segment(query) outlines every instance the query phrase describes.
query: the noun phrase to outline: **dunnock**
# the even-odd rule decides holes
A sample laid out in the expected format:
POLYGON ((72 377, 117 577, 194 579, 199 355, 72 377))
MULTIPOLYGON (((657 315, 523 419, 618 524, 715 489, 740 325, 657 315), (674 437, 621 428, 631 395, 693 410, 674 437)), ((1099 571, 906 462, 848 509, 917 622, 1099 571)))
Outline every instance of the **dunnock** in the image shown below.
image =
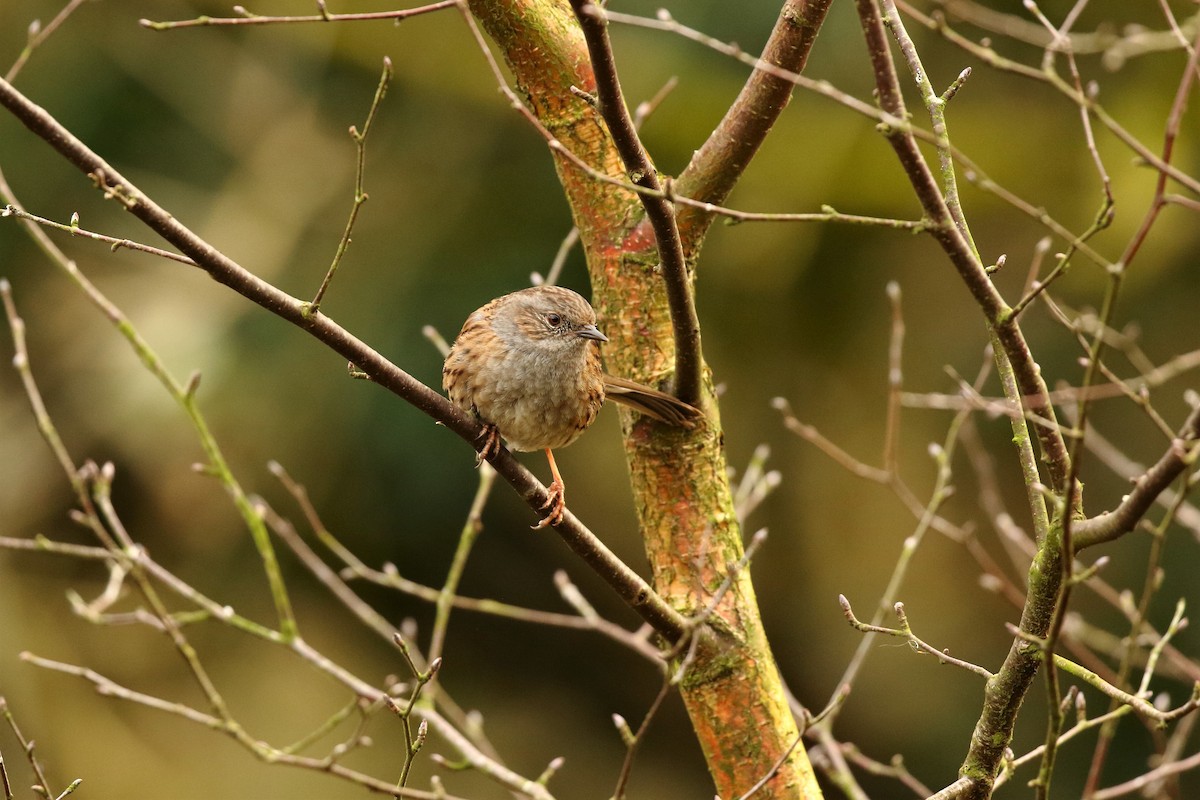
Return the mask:
POLYGON ((484 459, 498 451, 501 436, 515 451, 545 450, 552 474, 546 517, 535 528, 559 524, 565 509, 565 488, 551 450, 571 444, 595 419, 606 396, 664 423, 691 429, 701 412, 672 396, 643 385, 603 373, 598 343, 609 340, 596 326, 595 311, 577 292, 554 286, 539 286, 504 295, 489 302, 469 316, 446 358, 443 369, 443 385, 452 403, 474 414, 486 426, 478 458, 484 459))

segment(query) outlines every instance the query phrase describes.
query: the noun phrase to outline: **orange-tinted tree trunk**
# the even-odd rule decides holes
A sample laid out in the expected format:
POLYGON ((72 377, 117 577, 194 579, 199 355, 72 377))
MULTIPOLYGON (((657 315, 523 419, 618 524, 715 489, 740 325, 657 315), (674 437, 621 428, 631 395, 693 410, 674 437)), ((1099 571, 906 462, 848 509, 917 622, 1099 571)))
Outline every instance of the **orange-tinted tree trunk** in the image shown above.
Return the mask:
MULTIPOLYGON (((803 747, 795 746, 798 732, 765 634, 748 570, 742 570, 708 620, 715 632, 697 652, 679 688, 720 796, 729 800, 746 792, 778 766, 778 772, 754 797, 759 798, 815 798, 821 796, 803 747)), ((743 554, 742 533, 735 515, 727 474, 719 412, 705 368, 704 409, 707 423, 692 431, 669 430, 621 412, 634 497, 656 590, 681 613, 692 616, 709 607, 716 591, 743 554)), ((593 287, 593 301, 612 344, 606 348, 609 371, 654 385, 670 384, 674 355, 672 329, 654 235, 638 198, 632 193, 596 179, 556 152, 556 165, 582 237, 593 287)), ((470 7, 503 52, 529 108, 565 148, 605 175, 623 179, 626 172, 598 111, 570 90, 571 85, 592 94, 596 86, 584 38, 566 0, 472 0, 470 7)))

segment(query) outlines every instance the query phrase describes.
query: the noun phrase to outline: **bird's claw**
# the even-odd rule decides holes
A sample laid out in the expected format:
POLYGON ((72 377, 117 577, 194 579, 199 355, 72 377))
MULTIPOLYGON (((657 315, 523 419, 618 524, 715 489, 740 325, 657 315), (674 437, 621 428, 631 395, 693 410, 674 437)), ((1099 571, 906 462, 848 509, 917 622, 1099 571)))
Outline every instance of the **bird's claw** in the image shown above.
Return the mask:
POLYGON ((566 509, 565 502, 565 488, 560 481, 555 481, 548 488, 548 500, 541 506, 542 510, 548 510, 546 516, 536 525, 531 526, 535 531, 550 526, 557 526, 562 520, 566 509))
POLYGON ((478 466, 498 453, 501 445, 501 438, 498 427, 489 423, 485 423, 479 438, 483 443, 480 447, 477 452, 476 466, 478 466))

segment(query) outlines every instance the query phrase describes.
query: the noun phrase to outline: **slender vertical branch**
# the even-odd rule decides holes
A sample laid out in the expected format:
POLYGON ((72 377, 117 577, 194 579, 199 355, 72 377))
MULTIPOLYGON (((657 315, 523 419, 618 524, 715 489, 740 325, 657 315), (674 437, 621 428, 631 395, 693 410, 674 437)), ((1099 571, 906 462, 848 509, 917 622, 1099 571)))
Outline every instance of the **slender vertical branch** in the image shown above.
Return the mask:
POLYGON ((489 464, 480 464, 478 488, 459 536, 459 542, 443 585, 438 594, 435 606, 436 610, 428 656, 431 661, 440 658, 443 652, 449 623, 449 618, 470 551, 482 530, 482 515, 485 504, 490 496, 496 473, 489 464))
MULTIPOLYGON (((878 6, 874 0, 856 0, 874 71, 880 107, 892 121, 883 131, 896 153, 931 224, 928 230, 944 251, 981 309, 996 340, 1011 362, 1028 412, 1054 422, 1055 416, 1040 369, 1034 360, 1019 326, 968 241, 957 228, 931 170, 921 154, 911 128, 904 123, 908 116, 878 6)), ((1057 425, 1037 427, 1037 435, 1050 478, 1048 484, 1056 491, 1062 491, 1069 468, 1065 441, 1057 425)))
MULTIPOLYGON (((1049 476, 1049 487, 1063 503, 1077 499, 1077 494, 1066 489, 1074 475, 1066 442, 1056 422, 1048 390, 1017 321, 947 207, 946 202, 908 127, 896 125, 884 131, 931 222, 929 231, 947 255, 985 315, 993 340, 994 354, 1002 379, 1011 372, 1012 383, 1005 386, 1010 403, 1053 423, 1037 426, 1037 435, 1049 476)), ((988 681, 984 704, 962 772, 966 798, 988 798, 1015 724, 1017 711, 1041 663, 1038 650, 1025 639, 1015 638, 1002 669, 988 681)), ((1041 640, 1050 630, 1062 585, 1062 527, 1046 517, 1038 486, 1036 463, 1020 441, 1020 431, 1025 425, 1023 415, 1013 416, 1032 514, 1039 525, 1039 549, 1032 568, 1020 627, 1026 636, 1041 640)), ((898 120, 906 120, 907 114, 877 0, 857 0, 857 8, 875 75, 877 97, 882 110, 898 120)), ((901 26, 898 16, 891 20, 894 28, 901 26)), ((1055 519, 1069 512, 1066 508, 1055 519)))
POLYGON ((334 258, 323 280, 307 310, 310 314, 317 310, 351 242, 351 235, 361 207, 368 199, 364 186, 366 143, 374 119, 392 78, 393 70, 391 59, 385 56, 382 73, 365 122, 361 131, 352 125, 349 132, 355 143, 356 151, 355 187, 352 207, 346 226, 337 246, 334 258))
POLYGON ((939 162, 939 172, 947 210, 955 225, 976 259, 980 257, 962 209, 946 119, 946 105, 965 83, 971 72, 969 68, 964 69, 942 96, 934 90, 932 81, 920 58, 915 45, 904 26, 893 0, 883 0, 883 21, 895 39, 915 79, 925 107, 929 114, 939 162))
MULTIPOLYGON (((638 194, 655 235, 670 311, 675 342, 675 392, 682 401, 700 406, 702 360, 699 323, 694 304, 690 276, 672 203, 665 196, 638 194)), ((608 27, 602 8, 587 0, 570 0, 589 50, 595 77, 599 108, 631 182, 656 192, 663 191, 663 184, 639 137, 623 96, 608 35, 608 27)))
MULTIPOLYGON (((50 784, 40 760, 36 757, 35 748, 35 742, 26 738, 18 725, 5 697, 0 694, 0 715, 13 733, 26 757, 39 784, 49 793, 50 784)), ((7 774, 3 767, 3 759, 0 757, 0 775, 3 779, 3 787, 6 800, 13 800, 13 795, 7 774)))

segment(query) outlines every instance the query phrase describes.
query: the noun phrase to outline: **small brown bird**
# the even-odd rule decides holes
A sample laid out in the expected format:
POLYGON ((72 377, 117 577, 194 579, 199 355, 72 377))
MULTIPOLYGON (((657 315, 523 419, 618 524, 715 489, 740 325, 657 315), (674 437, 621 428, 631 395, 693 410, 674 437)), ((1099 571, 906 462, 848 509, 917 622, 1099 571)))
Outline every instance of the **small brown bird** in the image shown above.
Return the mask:
POLYGON ((502 437, 513 451, 545 450, 553 477, 546 506, 547 515, 535 528, 560 523, 565 507, 565 488, 551 450, 571 444, 595 419, 606 397, 667 424, 692 429, 701 412, 672 396, 641 384, 602 373, 598 343, 608 339, 596 326, 595 311, 577 292, 554 286, 539 286, 504 295, 489 302, 469 316, 446 358, 443 369, 443 385, 452 403, 474 414, 486 426, 479 452, 480 461, 496 453, 502 437))

